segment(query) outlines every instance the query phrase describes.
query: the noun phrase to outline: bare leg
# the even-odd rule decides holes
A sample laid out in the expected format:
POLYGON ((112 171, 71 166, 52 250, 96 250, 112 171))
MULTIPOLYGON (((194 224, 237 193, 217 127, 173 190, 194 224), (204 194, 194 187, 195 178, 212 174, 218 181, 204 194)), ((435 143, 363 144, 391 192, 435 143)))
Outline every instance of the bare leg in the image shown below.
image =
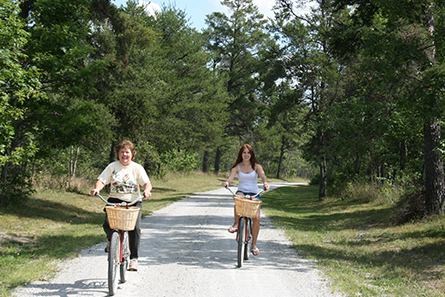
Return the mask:
MULTIPOLYGON (((234 220, 235 220, 233 224, 229 229, 230 234, 231 233, 238 228, 239 217, 236 213, 235 208, 234 206, 234 220)), ((236 193, 236 194, 242 197, 244 197, 243 193, 239 192, 236 193)))
MULTIPOLYGON (((233 228, 237 229, 238 227, 239 217, 236 213, 235 208, 234 206, 234 215, 235 221, 233 225, 233 228)), ((244 194, 240 192, 237 192, 236 194, 242 197, 244 197, 244 194)))
MULTIPOLYGON (((260 207, 254 219, 253 217, 252 235, 252 249, 257 249, 257 245, 256 245, 259 232, 260 228, 260 207)), ((260 252, 258 251, 257 250, 256 255, 260 252)))
POLYGON ((233 229, 237 229, 238 227, 239 217, 236 213, 235 208, 234 209, 234 215, 235 221, 233 225, 232 226, 233 229))

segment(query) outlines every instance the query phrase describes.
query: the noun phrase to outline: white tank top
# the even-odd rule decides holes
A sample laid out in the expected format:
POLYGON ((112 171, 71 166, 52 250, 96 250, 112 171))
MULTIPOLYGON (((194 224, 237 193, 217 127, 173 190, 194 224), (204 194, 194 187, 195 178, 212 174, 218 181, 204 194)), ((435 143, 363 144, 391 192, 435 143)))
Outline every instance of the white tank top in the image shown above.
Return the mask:
POLYGON ((249 173, 242 173, 240 165, 238 165, 239 170, 238 175, 239 186, 238 187, 238 191, 246 193, 250 193, 254 194, 258 193, 258 187, 257 183, 258 175, 255 170, 249 173))

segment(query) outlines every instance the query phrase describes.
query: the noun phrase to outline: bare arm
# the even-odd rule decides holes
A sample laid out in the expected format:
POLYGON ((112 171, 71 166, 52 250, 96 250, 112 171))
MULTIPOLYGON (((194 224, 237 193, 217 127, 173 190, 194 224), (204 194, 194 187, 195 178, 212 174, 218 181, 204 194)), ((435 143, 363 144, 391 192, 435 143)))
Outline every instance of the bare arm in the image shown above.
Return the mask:
POLYGON ((235 168, 232 168, 230 174, 228 178, 225 183, 224 181, 223 184, 222 182, 223 187, 228 187, 230 184, 234 179, 237 173, 237 167, 233 167, 235 168))
POLYGON ((145 198, 147 198, 151 197, 151 194, 152 186, 150 182, 148 182, 143 185, 144 194, 143 192, 143 194, 145 198))
POLYGON ((262 166, 256 163, 255 170, 261 179, 263 183, 263 187, 267 190, 269 190, 270 186, 268 185, 267 178, 264 171, 262 166))
POLYGON ((97 194, 99 194, 102 189, 103 189, 105 185, 101 180, 97 180, 96 184, 94 189, 91 190, 91 195, 94 196, 97 194))

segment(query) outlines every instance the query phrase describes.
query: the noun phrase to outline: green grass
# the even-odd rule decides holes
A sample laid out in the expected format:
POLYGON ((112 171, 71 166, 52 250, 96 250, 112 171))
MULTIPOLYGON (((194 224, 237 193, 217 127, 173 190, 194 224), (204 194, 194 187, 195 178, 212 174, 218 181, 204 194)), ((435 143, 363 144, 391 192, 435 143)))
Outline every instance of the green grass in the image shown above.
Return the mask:
POLYGON ((316 260, 320 269, 330 280, 334 288, 349 296, 445 296, 445 216, 430 218, 418 223, 410 223, 396 226, 394 215, 396 211, 394 206, 351 199, 347 200, 326 200, 318 203, 318 187, 310 186, 299 186, 289 188, 281 188, 263 195, 263 209, 267 215, 273 219, 275 224, 284 229, 295 245, 300 254, 307 258, 316 260))

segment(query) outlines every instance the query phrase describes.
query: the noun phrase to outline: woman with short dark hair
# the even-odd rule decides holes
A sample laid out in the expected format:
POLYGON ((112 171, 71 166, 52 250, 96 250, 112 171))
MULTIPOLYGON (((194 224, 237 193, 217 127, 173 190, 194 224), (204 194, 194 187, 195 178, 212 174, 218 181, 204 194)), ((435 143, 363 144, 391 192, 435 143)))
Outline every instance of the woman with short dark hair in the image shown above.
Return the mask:
MULTIPOLYGON (((152 186, 149 178, 144 168, 139 164, 133 161, 136 154, 133 143, 127 140, 124 140, 116 146, 116 153, 118 157, 117 161, 110 163, 100 175, 97 180, 95 187, 91 192, 93 196, 97 194, 103 189, 105 185, 110 184, 110 194, 108 200, 111 203, 130 202, 140 197, 140 187, 142 187, 144 197, 148 199, 151 195, 152 186)), ((129 270, 137 271, 138 267, 138 253, 140 242, 141 231, 140 226, 142 203, 141 200, 134 205, 140 209, 137 221, 134 230, 129 231, 130 251, 131 251, 130 258, 129 270)), ((103 225, 104 230, 107 235, 108 242, 106 251, 108 249, 112 233, 107 216, 103 225)))

